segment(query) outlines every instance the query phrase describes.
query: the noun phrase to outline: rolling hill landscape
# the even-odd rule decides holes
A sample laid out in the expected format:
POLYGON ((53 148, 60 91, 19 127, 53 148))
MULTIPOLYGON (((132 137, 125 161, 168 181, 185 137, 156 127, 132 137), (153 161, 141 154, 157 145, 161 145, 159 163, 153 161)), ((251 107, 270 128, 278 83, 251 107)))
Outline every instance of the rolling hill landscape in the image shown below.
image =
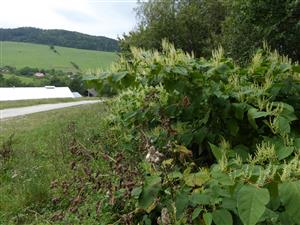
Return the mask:
POLYGON ((119 50, 118 42, 117 40, 101 36, 95 36, 84 34, 77 32, 56 29, 52 30, 48 30, 35 28, 31 27, 20 27, 22 28, 8 29, 0 29, 0 41, 9 41, 22 42, 42 44, 49 45, 54 45, 66 47, 94 50, 101 51, 105 51, 114 52, 119 50))
POLYGON ((17 42, 2 41, 1 45, 2 51, 2 55, 1 66, 10 66, 15 67, 18 69, 25 67, 29 67, 43 69, 53 69, 67 71, 72 71, 76 70, 76 64, 80 70, 103 68, 101 69, 106 69, 113 61, 117 59, 117 54, 114 52, 109 52, 90 50, 62 47, 53 46, 37 44, 17 42))
POLYGON ((72 90, 82 94, 86 93, 86 88, 83 81, 84 76, 88 73, 103 70, 107 70, 113 62, 117 60, 118 56, 118 41, 113 39, 100 36, 93 36, 71 31, 61 30, 46 30, 27 27, 29 28, 4 29, 0 29, 0 87, 38 87, 50 85, 59 87, 68 86, 72 90))

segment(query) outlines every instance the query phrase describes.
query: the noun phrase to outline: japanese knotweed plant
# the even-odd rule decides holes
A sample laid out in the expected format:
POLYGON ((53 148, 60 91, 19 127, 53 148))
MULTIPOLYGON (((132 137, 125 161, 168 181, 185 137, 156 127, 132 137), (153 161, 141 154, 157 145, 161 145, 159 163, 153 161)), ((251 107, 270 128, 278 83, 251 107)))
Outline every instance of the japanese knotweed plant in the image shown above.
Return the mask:
POLYGON ((300 139, 300 65, 291 63, 288 58, 280 56, 277 52, 272 52, 266 47, 259 49, 248 66, 239 67, 229 58, 225 57, 222 48, 214 52, 211 59, 198 59, 191 55, 175 49, 174 46, 164 41, 162 52, 132 48, 133 59, 127 60, 123 58, 109 71, 88 79, 88 83, 100 88, 107 82, 122 93, 112 103, 114 121, 130 128, 131 136, 137 143, 136 151, 141 151, 144 159, 140 163, 144 167, 145 177, 143 185, 137 185, 131 196, 136 199, 136 207, 130 215, 134 224, 244 224, 248 225, 261 224, 300 224, 300 216, 297 205, 300 201, 299 161, 300 139))

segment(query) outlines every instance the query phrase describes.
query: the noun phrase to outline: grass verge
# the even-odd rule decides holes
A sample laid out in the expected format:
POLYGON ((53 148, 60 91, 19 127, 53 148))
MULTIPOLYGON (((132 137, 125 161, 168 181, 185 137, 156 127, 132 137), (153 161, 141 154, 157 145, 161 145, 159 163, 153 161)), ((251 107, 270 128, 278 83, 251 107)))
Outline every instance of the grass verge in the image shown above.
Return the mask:
MULTIPOLYGON (((78 162, 78 167, 81 165, 78 161, 81 155, 72 154, 74 142, 79 143, 83 146, 88 146, 90 150, 98 150, 104 135, 109 135, 108 132, 104 133, 107 128, 103 128, 101 122, 106 113, 104 104, 95 104, 76 107, 52 111, 31 115, 21 118, 0 122, 0 224, 61 224, 55 219, 62 209, 68 212, 70 207, 66 200, 78 196, 77 190, 71 190, 65 194, 65 200, 61 202, 59 206, 53 203, 54 195, 58 194, 58 189, 53 190, 53 180, 67 180, 68 182, 75 183, 77 178, 74 177, 74 168, 69 167, 74 161, 78 162)), ((105 173, 107 169, 103 160, 92 161, 97 168, 105 173)), ((72 224, 81 224, 79 217, 74 217, 72 213, 68 216, 68 222, 72 222, 72 224)), ((105 139, 114 142, 117 137, 111 137, 105 139)), ((95 201, 103 195, 100 194, 95 197, 95 201)), ((105 221, 105 215, 101 215, 101 220, 105 221)), ((83 165, 90 165, 85 160, 83 165)), ((77 170, 80 171, 86 167, 81 167, 77 170)))
POLYGON ((64 98, 46 99, 42 99, 26 100, 8 101, 0 101, 0 111, 1 109, 12 108, 23 107, 37 105, 42 104, 61 103, 68 102, 72 102, 88 100, 94 100, 99 99, 96 97, 84 97, 80 98, 64 98))

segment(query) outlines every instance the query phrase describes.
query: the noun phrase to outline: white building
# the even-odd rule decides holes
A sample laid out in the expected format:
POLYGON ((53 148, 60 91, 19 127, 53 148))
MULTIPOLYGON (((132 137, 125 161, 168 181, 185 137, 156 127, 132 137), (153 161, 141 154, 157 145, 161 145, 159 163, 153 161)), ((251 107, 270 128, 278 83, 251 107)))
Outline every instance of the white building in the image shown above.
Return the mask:
POLYGON ((37 99, 42 99, 61 98, 74 98, 74 96, 70 89, 67 87, 62 87, 46 86, 44 87, 10 87, 0 88, 0 101, 22 100, 37 99))
POLYGON ((81 98, 83 96, 78 92, 72 92, 72 93, 75 99, 76 98, 81 98))
POLYGON ((45 77, 45 74, 40 72, 38 72, 33 75, 38 78, 42 78, 45 77))

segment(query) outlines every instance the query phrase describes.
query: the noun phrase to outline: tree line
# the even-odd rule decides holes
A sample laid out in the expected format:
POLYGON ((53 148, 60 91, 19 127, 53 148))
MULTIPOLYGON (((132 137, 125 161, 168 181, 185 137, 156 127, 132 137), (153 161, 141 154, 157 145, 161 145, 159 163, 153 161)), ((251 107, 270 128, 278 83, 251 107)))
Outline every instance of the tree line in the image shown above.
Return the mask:
POLYGON ((118 41, 113 39, 101 36, 93 36, 85 34, 63 30, 45 30, 36 28, 26 27, 21 28, 11 29, 0 29, 0 40, 3 41, 30 42, 28 43, 44 44, 52 46, 54 45, 59 46, 83 49, 93 50, 114 52, 119 50, 118 41))
POLYGON ((0 87, 39 87, 46 86, 51 85, 49 86, 63 87, 67 86, 73 91, 78 92, 83 95, 86 93, 86 88, 83 81, 83 75, 79 72, 76 73, 72 72, 65 72, 60 70, 50 69, 48 70, 28 67, 24 67, 19 69, 9 66, 0 67, 0 87), (41 78, 37 78, 33 76, 36 72, 44 73, 45 77, 41 78), (32 78, 32 82, 24 82, 23 78, 32 78), (7 74, 12 75, 7 77, 3 74, 7 74))
POLYGON ((300 0, 235 0, 150 0, 147 2, 140 2, 136 10, 138 21, 137 28, 119 40, 121 48, 124 53, 129 53, 130 46, 141 47, 147 49, 160 49, 161 40, 165 38, 172 42, 177 47, 189 52, 193 52, 197 56, 209 57, 212 51, 221 45, 230 57, 234 58, 237 62, 245 63, 257 48, 262 46, 264 40, 272 49, 276 49, 282 54, 287 55, 295 61, 300 61, 300 0))

